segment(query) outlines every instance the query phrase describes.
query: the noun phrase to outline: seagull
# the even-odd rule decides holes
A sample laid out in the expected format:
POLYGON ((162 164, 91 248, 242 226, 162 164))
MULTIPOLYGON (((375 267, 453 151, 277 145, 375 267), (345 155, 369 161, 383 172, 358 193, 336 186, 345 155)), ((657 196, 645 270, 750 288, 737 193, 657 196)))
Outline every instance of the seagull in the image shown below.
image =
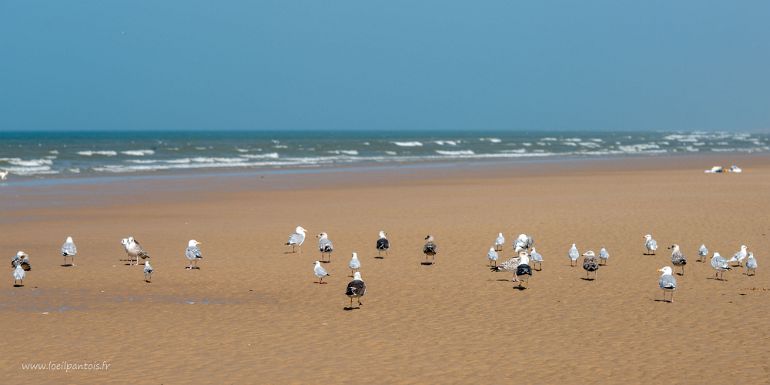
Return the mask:
POLYGON ((23 286, 23 280, 25 277, 25 271, 22 267, 21 264, 16 264, 15 268, 13 272, 14 282, 14 286, 17 287, 23 286))
POLYGON ((519 282, 519 288, 523 288, 521 283, 523 282, 528 284, 528 280, 532 275, 532 270, 529 264, 530 258, 526 251, 522 250, 519 253, 519 264, 516 268, 515 276, 519 282))
POLYGON ((745 245, 741 245, 740 250, 733 255, 734 256, 727 261, 731 265, 736 262, 738 263, 738 266, 742 266, 743 259, 744 260, 747 256, 747 248, 745 245))
POLYGON ((589 279, 589 273, 592 272, 594 273, 594 280, 597 279, 598 275, 599 264, 597 263, 595 254, 591 249, 583 254, 584 259, 583 262, 583 267, 586 272, 586 279, 589 279))
POLYGON ((8 171, 4 170, 2 171, 0 171, 0 180, 6 180, 9 173, 8 171))
POLYGON ((644 236, 645 242, 645 247, 647 251, 644 255, 655 255, 655 253, 657 249, 658 248, 657 243, 652 237, 650 234, 648 234, 644 236))
POLYGON ((360 272, 355 272, 354 277, 352 281, 348 283, 345 294, 350 298, 350 305, 348 309, 352 309, 352 303, 354 298, 358 300, 359 309, 362 304, 360 298, 365 294, 366 290, 366 285, 362 279, 360 272))
POLYGON ((701 262, 705 262, 707 258, 709 251, 706 247, 705 244, 702 244, 699 249, 698 254, 699 256, 698 261, 701 262))
POLYGON ((672 267, 666 266, 657 271, 662 272, 659 281, 659 286, 663 291, 663 301, 666 301, 666 294, 667 292, 671 293, 671 299, 667 302, 673 302, 673 295, 677 285, 676 279, 672 274, 672 267))
POLYGON ((674 244, 669 248, 672 249, 671 259, 673 266, 680 266, 682 270, 681 275, 684 276, 684 267, 687 263, 686 258, 683 253, 682 253, 678 244, 674 244))
POLYGON ((328 233, 322 232, 316 236, 318 239, 318 248, 321 253, 321 262, 327 262, 324 259, 324 255, 328 256, 328 261, 330 263, 331 254, 333 251, 333 246, 332 242, 328 238, 328 233))
POLYGON ((149 261, 145 261, 144 266, 144 273, 145 281, 149 283, 150 281, 151 283, 151 278, 153 271, 153 269, 149 261))
POLYGON ((536 270, 540 271, 542 270, 542 266, 543 258, 541 254, 537 252, 535 248, 533 246, 530 256, 533 263, 533 267, 537 266, 536 270))
POLYGON ((525 234, 520 234, 515 242, 514 247, 514 252, 518 252, 522 250, 527 250, 532 247, 534 242, 532 238, 532 237, 529 236, 525 234))
POLYGON ((749 252, 748 255, 748 259, 746 263, 747 276, 750 275, 754 275, 756 274, 757 262, 754 256, 753 252, 749 252))
POLYGON ((138 265, 139 258, 146 259, 151 257, 146 253, 138 242, 132 237, 127 238, 123 238, 121 242, 124 246, 126 252, 130 261, 135 261, 135 265, 138 265))
POLYGON ((387 235, 384 231, 380 230, 378 235, 378 239, 376 243, 376 247, 378 254, 378 258, 382 258, 381 252, 382 254, 383 250, 387 256, 388 253, 389 247, 389 240, 387 239, 387 235))
POLYGON ((435 263, 435 256, 437 253, 437 246, 434 242, 434 237, 431 235, 427 235, 425 238, 426 242, 423 248, 423 252, 425 255, 426 262, 427 261, 429 255, 432 259, 432 262, 435 263))
POLYGON ((319 261, 315 261, 314 264, 314 272, 315 276, 319 279, 318 283, 321 284, 325 284, 325 282, 323 282, 323 278, 327 276, 330 276, 325 269, 321 266, 321 262, 319 261))
POLYGON ((497 261, 499 257, 498 254, 495 249, 496 248, 496 244, 495 247, 490 247, 490 248, 487 254, 487 257, 490 263, 490 264, 495 266, 497 265, 497 261))
POLYGON ((31 265, 29 259, 29 255, 22 251, 18 251, 16 255, 12 259, 12 267, 16 269, 17 265, 21 266, 24 271, 31 271, 31 265))
POLYGON ((580 255, 578 249, 576 248, 576 244, 573 243, 568 253, 568 256, 571 261, 571 266, 575 267, 576 263, 576 262, 580 255))
POLYGON ((290 235, 286 244, 292 246, 292 253, 296 252, 295 251, 295 247, 299 247, 301 254, 301 246, 305 239, 305 234, 307 230, 301 226, 297 226, 294 233, 290 235))
POLYGON ((64 244, 62 245, 61 250, 62 255, 64 258, 64 266, 74 266, 74 257, 77 253, 77 249, 75 245, 71 236, 68 236, 64 244), (67 265, 67 257, 71 257, 70 258, 72 262, 70 265, 67 265))
POLYGON ((495 241, 494 247, 494 251, 502 251, 505 243, 505 238, 502 233, 498 233, 498 235, 495 241))
POLYGON ((606 265, 610 256, 605 247, 602 247, 599 252, 599 255, 600 265, 606 265))
POLYGON ((513 257, 499 265, 490 268, 491 270, 496 272, 505 271, 511 272, 513 276, 512 282, 521 282, 518 278, 519 275, 524 275, 525 281, 529 281, 527 275, 531 276, 532 274, 528 264, 529 262, 529 257, 526 252, 522 250, 519 253, 517 257, 513 257))
POLYGON ((186 269, 199 269, 198 265, 197 267, 198 260, 203 259, 203 257, 199 248, 198 245, 203 244, 193 239, 188 241, 188 245, 185 251, 185 256, 190 262, 186 269))
POLYGON ((721 256, 718 252, 715 252, 711 260, 711 265, 716 271, 715 278, 720 280, 724 280, 723 275, 724 271, 731 269, 726 259, 721 256))
POLYGON ((356 252, 352 252, 352 257, 349 263, 349 266, 351 270, 351 275, 353 275, 355 270, 359 270, 361 265, 356 252))

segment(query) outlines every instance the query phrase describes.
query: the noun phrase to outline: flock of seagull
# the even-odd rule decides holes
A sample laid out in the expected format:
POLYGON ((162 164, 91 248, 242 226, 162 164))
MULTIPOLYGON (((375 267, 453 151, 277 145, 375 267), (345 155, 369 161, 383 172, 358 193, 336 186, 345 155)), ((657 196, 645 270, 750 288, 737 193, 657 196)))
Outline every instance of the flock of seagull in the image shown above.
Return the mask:
MULTIPOLYGON (((542 272, 543 256, 535 250, 533 237, 521 233, 512 244, 515 256, 499 264, 497 263, 505 245, 505 237, 500 232, 487 254, 491 271, 498 272, 506 271, 513 274, 512 281, 518 283, 518 289, 524 289, 523 283, 528 285, 534 270, 542 272)), ((718 252, 714 252, 710 262, 715 272, 715 279, 724 281, 724 273, 736 266, 743 267, 745 260, 746 276, 756 275, 757 262, 753 252, 748 251, 747 245, 741 245, 739 250, 729 259, 722 257, 718 252)), ((603 246, 599 251, 598 257, 592 249, 581 254, 574 242, 567 253, 571 266, 576 266, 580 257, 583 257, 582 267, 586 272, 586 280, 596 280, 600 266, 606 265, 611 255, 603 246)), ((353 299, 357 300, 358 308, 362 305, 361 298, 366 294, 366 285, 361 276, 361 263, 355 251, 348 264, 353 278, 346 286, 345 295, 350 299, 350 305, 347 310, 353 309, 353 299)), ((144 261, 144 280, 149 283, 153 273, 149 255, 135 238, 129 237, 121 240, 130 265, 138 265, 140 259, 144 261)), ((313 263, 313 271, 320 284, 326 284, 323 279, 330 275, 321 263, 330 263, 334 246, 327 233, 323 232, 317 235, 318 249, 322 257, 313 263)), ((29 255, 21 250, 12 259, 14 287, 22 287, 27 271, 31 270, 29 255)), ((658 281, 659 287, 663 292, 663 301, 672 302, 677 283, 672 267, 665 266, 657 270, 662 273, 658 281)), ((188 244, 184 254, 189 263, 185 268, 190 270, 199 269, 198 263, 203 257, 199 247, 202 243, 192 239, 188 244)), ((427 265, 435 265, 438 248, 433 235, 426 235, 423 249, 424 259, 420 264, 427 265)), ((68 236, 61 248, 61 254, 64 259, 64 266, 74 266, 74 258, 77 254, 77 248, 71 236, 68 236)), ((308 231, 301 226, 297 226, 284 245, 292 247, 292 252, 300 251, 308 231)), ((671 244, 671 264, 681 269, 680 276, 684 276, 687 259, 678 244, 671 244)), ((384 258, 382 254, 388 255, 390 243, 385 232, 380 230, 375 246, 378 254, 376 258, 384 258)), ((658 244, 648 233, 644 238, 645 255, 656 255, 658 244)), ((698 251, 698 262, 705 262, 710 251, 702 244, 698 251)))

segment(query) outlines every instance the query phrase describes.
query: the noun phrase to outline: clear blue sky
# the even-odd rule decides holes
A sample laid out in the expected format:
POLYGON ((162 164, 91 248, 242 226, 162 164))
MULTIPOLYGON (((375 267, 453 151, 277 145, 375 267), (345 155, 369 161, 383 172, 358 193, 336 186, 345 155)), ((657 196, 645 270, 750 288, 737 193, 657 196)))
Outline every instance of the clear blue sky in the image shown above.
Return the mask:
POLYGON ((647 0, 567 1, 454 1, 284 0, 276 1, 114 0, 67 1, 0 0, 0 130, 255 129, 490 129, 627 130, 670 129, 767 130, 770 123, 770 1, 647 0))

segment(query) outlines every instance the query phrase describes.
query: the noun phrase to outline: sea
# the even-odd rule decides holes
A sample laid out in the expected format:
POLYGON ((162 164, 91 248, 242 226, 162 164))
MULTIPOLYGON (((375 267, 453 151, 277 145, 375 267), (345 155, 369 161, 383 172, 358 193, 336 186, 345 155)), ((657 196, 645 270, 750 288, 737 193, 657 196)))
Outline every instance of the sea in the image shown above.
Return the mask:
POLYGON ((657 131, 653 132, 608 132, 438 131, 314 131, 243 131, 91 132, 0 132, 0 170, 9 172, 8 180, 89 177, 172 173, 187 170, 259 170, 316 169, 355 165, 392 165, 437 162, 469 162, 483 160, 506 162, 530 161, 536 159, 561 159, 723 153, 770 153, 770 133, 657 131))

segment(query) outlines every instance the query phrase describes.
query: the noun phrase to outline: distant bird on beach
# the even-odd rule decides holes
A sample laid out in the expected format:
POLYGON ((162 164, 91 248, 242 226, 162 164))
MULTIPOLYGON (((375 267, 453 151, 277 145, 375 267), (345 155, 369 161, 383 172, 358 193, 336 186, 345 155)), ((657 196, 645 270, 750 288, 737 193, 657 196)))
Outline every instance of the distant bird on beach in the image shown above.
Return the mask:
POLYGON ((506 271, 511 272, 513 275, 512 282, 520 282, 519 275, 523 275, 527 279, 532 275, 531 268, 529 268, 529 258, 526 251, 520 251, 516 257, 513 257, 496 266, 490 267, 491 271, 497 272, 506 271))
POLYGON ((663 291, 663 301, 666 301, 666 293, 670 293, 671 295, 669 302, 673 302, 673 296, 677 286, 677 282, 675 278, 672 274, 672 267, 666 266, 657 270, 662 273, 659 279, 659 286, 663 291))
POLYGON ((387 235, 385 232, 381 230, 378 235, 378 239, 376 243, 376 247, 378 254, 377 258, 382 258, 381 252, 382 253, 383 251, 387 255, 388 255, 388 251, 390 247, 389 240, 387 239, 387 235))
POLYGON ((292 253, 296 252, 296 248, 298 247, 301 254, 301 247, 304 242, 307 230, 300 226, 295 227, 295 232, 290 235, 286 244, 292 246, 292 253))
POLYGON ((669 248, 672 250, 671 259, 673 265, 681 267, 681 275, 684 276, 684 267, 687 262, 686 258, 683 253, 682 253, 678 244, 674 244, 669 248))
POLYGON ((24 271, 31 271, 31 266, 28 254, 23 251, 18 251, 12 259, 12 268, 16 268, 17 266, 21 266, 24 271))
POLYGON ((351 259, 349 263, 349 267, 351 270, 351 275, 353 275, 355 271, 359 270, 361 266, 361 264, 357 256, 357 253, 353 251, 351 259))
POLYGON ((188 245, 185 251, 185 255, 189 262, 188 266, 185 268, 190 270, 195 269, 201 268, 197 266, 199 260, 204 259, 198 245, 203 244, 193 239, 188 241, 188 245))
POLYGON ((571 266, 575 266, 576 265, 576 261, 579 259, 580 255, 578 249, 576 248, 576 244, 573 243, 568 253, 568 256, 571 262, 571 266))
POLYGON ((747 276, 756 275, 757 263, 757 262, 754 256, 753 252, 749 252, 748 255, 748 259, 746 263, 747 276))
POLYGON ((583 267, 586 272, 586 279, 590 279, 589 275, 592 271, 594 274, 593 280, 597 279, 598 275, 599 264, 597 263, 595 253, 591 250, 587 250, 583 255, 584 258, 583 263, 583 267))
POLYGON ((144 271, 144 278, 147 283, 151 282, 151 278, 153 271, 153 269, 151 265, 150 266, 150 261, 145 261, 144 266, 143 273, 144 271))
POLYGON ((354 298, 357 299, 359 308, 362 304, 360 298, 365 295, 366 289, 366 283, 362 280, 360 272, 355 272, 353 280, 348 283, 345 294, 349 297, 350 301, 349 309, 353 309, 352 303, 354 298))
POLYGON ((325 269, 321 266, 321 262, 319 261, 315 261, 314 264, 314 272, 315 276, 319 279, 318 283, 321 284, 325 284, 325 282, 323 282, 323 278, 327 276, 330 276, 325 269))
POLYGON ((74 261, 74 257, 77 253, 77 249, 75 244, 71 236, 68 236, 65 241, 61 248, 61 252, 64 259, 64 266, 75 266, 74 261), (67 260, 68 256, 71 260, 71 264, 67 265, 67 260))
POLYGON ((743 261, 747 256, 747 246, 745 245, 741 245, 740 250, 733 255, 728 261, 728 262, 731 266, 737 263, 739 267, 743 265, 743 261))
POLYGON ((529 250, 533 246, 534 242, 531 236, 524 234, 520 234, 517 238, 514 245, 514 252, 518 253, 520 251, 525 250, 529 250))
POLYGON ((705 262, 707 258, 709 251, 706 247, 705 244, 702 244, 699 249, 698 252, 698 257, 699 255, 698 261, 701 262, 705 262))
POLYGON ((0 180, 6 180, 8 175, 9 175, 9 172, 5 170, 1 171, 0 172, 0 180))
POLYGON ((599 252, 599 256, 600 264, 602 265, 606 265, 610 256, 610 255, 606 249, 607 248, 602 247, 599 252))
POLYGON ((720 280, 724 280, 723 276, 724 272, 731 269, 726 259, 719 254, 718 252, 714 252, 713 256, 711 260, 711 266, 716 270, 715 274, 715 278, 720 280))
POLYGON ((12 276, 13 274, 14 282, 14 286, 17 287, 23 286, 23 278, 24 280, 26 274, 24 269, 22 268, 21 264, 16 264, 12 276))
POLYGON ((490 247, 489 252, 488 250, 487 256, 490 265, 496 266, 497 265, 497 261, 499 257, 497 251, 496 253, 495 247, 490 247))
POLYGON ((328 233, 322 232, 316 236, 318 239, 318 248, 321 254, 321 262, 330 262, 331 258, 331 254, 334 249, 332 242, 328 238, 328 233), (324 259, 325 256, 327 256, 327 260, 324 259))
POLYGON ((650 234, 648 234, 644 236, 645 241, 645 245, 646 251, 645 255, 655 255, 656 251, 658 247, 657 243, 652 237, 650 234))
POLYGON ((425 260, 427 263, 428 257, 431 257, 431 263, 435 263, 435 256, 437 253, 438 248, 434 241, 434 237, 431 235, 427 235, 425 238, 426 242, 423 248, 423 252, 425 256, 425 260))
POLYGON ((498 235, 495 241, 494 247, 494 251, 499 252, 503 250, 505 242, 505 238, 502 233, 498 233, 498 235))
POLYGON ((522 287, 521 282, 528 283, 529 278, 532 277, 532 270, 529 264, 530 260, 528 253, 524 250, 520 250, 519 253, 519 264, 516 268, 515 278, 520 282, 519 285, 520 289, 522 287))
POLYGON ((144 259, 150 258, 149 254, 147 254, 139 243, 132 236, 127 238, 123 238, 121 242, 124 246, 125 252, 126 252, 130 262, 136 262, 133 264, 138 266, 139 258, 144 259))
POLYGON ((533 246, 530 256, 533 266, 536 270, 540 271, 542 270, 542 266, 543 258, 541 254, 537 252, 535 248, 533 246))

